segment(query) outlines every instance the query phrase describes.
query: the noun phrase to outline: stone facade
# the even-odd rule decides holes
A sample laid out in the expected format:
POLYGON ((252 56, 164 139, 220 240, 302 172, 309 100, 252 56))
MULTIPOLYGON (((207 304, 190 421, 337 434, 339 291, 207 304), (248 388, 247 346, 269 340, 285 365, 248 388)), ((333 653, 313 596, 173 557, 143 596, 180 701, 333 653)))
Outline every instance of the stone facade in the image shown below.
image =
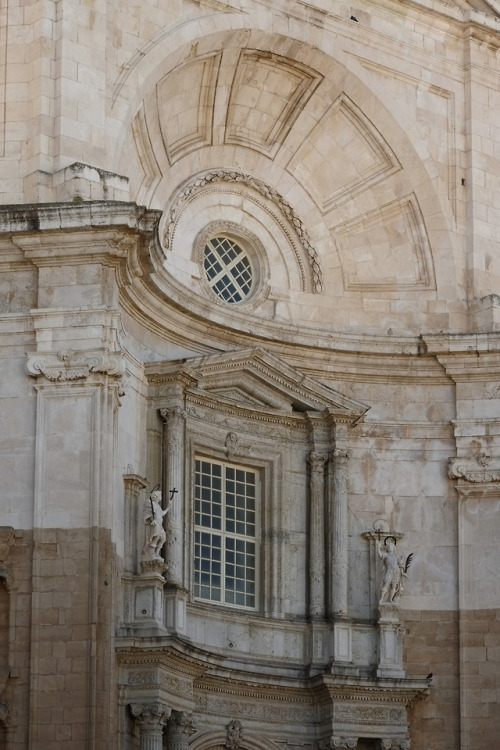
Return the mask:
POLYGON ((340 3, 333 0, 185 0, 100 3, 95 0, 0 0, 0 398, 3 493, 0 516, 0 750, 101 750, 332 750, 491 750, 500 734, 500 393, 500 177, 499 8, 493 0, 340 3))

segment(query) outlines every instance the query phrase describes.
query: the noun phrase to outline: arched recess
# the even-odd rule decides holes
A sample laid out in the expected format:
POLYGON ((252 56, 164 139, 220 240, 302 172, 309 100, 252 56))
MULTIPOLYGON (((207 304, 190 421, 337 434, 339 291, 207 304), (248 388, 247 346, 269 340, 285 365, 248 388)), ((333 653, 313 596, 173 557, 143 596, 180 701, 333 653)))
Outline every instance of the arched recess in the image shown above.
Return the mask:
MULTIPOLYGON (((231 738, 228 738, 228 732, 216 732, 198 733, 193 736, 189 746, 189 750, 226 750, 230 747, 234 750, 277 750, 278 746, 271 741, 245 732, 244 726, 240 724, 240 730, 238 735, 234 742, 231 742, 231 738)), ((230 726, 228 722, 228 731, 230 726)))
MULTIPOLYGON (((286 285, 291 273, 276 273, 281 283, 266 309, 254 310, 265 319, 273 308, 284 321, 304 320, 323 328, 333 326, 384 333, 393 324, 390 315, 377 319, 361 309, 367 297, 377 298, 400 291, 414 301, 415 316, 410 312, 400 331, 406 334, 429 329, 424 321, 431 301, 464 299, 462 257, 452 235, 452 212, 442 205, 444 192, 436 190, 436 178, 425 142, 414 144, 394 115, 399 115, 397 103, 381 105, 382 87, 367 86, 367 72, 339 46, 333 57, 290 38, 253 28, 242 30, 226 29, 184 42, 176 49, 165 49, 161 60, 158 52, 167 37, 146 53, 149 63, 137 60, 136 71, 144 75, 140 93, 131 99, 124 121, 116 171, 131 175, 131 198, 150 208, 169 211, 185 185, 196 184, 197 177, 219 171, 229 174, 232 170, 270 188, 286 200, 315 252, 312 257, 298 245, 295 267, 302 274, 301 252, 309 278, 286 285), (269 105, 276 115, 268 118, 268 128, 260 138, 256 129, 243 130, 245 100, 252 95, 251 89, 233 90, 246 81, 269 75, 276 75, 273 97, 287 81, 295 109, 284 106, 277 116, 275 104, 269 105), (184 90, 191 74, 198 93, 186 110, 191 118, 186 127, 167 127, 169 92, 184 90), (322 168, 330 148, 343 162, 336 164, 335 179, 328 185, 314 184, 316 172, 323 182, 329 171, 322 168), (360 311, 358 320, 353 305, 340 302, 344 297, 358 298, 360 311), (294 292, 317 293, 321 288, 323 299, 308 300, 294 292), (340 148, 345 133, 353 140, 350 150, 340 148), (321 150, 322 139, 330 137, 330 145, 321 150), (392 247, 390 238, 400 238, 392 247)), ((182 259, 184 265, 165 269, 192 294, 197 270, 182 259)), ((175 119, 184 116, 173 103, 175 119)), ((256 109, 266 104, 259 98, 256 109)), ((395 312, 396 325, 402 323, 395 312)))

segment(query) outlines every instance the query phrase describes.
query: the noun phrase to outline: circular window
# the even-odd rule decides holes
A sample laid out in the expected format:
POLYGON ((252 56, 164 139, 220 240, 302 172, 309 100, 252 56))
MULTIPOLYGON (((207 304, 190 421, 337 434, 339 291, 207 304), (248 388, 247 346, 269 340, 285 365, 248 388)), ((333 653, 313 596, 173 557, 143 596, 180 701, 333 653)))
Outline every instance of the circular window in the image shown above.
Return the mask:
POLYGON ((264 301, 269 293, 269 265, 262 242, 246 228, 230 221, 212 221, 197 234, 193 247, 193 257, 199 268, 200 287, 204 295, 223 306, 243 306, 247 312, 254 309, 264 301))
POLYGON ((227 236, 218 235, 208 241, 204 249, 203 265, 207 281, 212 289, 219 298, 229 303, 237 303, 246 300, 252 292, 253 280, 252 266, 247 253, 235 240, 227 236))

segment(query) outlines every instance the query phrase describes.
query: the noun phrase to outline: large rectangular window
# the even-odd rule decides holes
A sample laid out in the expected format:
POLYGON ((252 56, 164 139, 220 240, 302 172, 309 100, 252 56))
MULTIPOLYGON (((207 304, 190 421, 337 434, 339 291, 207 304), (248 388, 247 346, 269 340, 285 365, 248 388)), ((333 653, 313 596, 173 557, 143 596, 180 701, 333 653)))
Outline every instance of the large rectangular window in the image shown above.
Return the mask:
POLYGON ((257 559, 256 538, 256 517, 258 493, 258 473, 252 470, 234 465, 198 458, 195 462, 195 533, 194 590, 195 597, 211 601, 250 608, 256 608, 256 563, 257 559))

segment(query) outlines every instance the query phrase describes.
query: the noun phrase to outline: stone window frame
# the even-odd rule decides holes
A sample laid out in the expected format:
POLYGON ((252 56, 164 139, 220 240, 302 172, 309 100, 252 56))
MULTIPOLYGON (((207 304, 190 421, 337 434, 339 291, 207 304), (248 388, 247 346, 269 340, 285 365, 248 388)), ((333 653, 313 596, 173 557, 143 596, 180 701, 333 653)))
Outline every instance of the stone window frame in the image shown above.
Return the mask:
MULTIPOLYGON (((221 511, 221 529, 196 523, 198 497, 193 491, 194 516, 193 525, 194 537, 193 596, 195 601, 253 611, 258 610, 260 587, 260 554, 261 502, 261 470, 249 465, 243 461, 235 460, 219 459, 198 453, 194 457, 196 475, 196 465, 198 461, 221 467, 222 483, 223 488, 227 480, 227 470, 233 469, 253 474, 255 478, 254 517, 254 531, 253 535, 228 530, 225 522, 229 520, 226 503, 229 493, 225 494, 221 511), (204 532, 219 537, 221 541, 221 599, 197 595, 196 570, 196 562, 199 558, 196 553, 197 541, 197 534, 204 532), (244 598, 248 600, 253 596, 253 603, 243 603, 239 601, 227 601, 226 598, 232 588, 227 581, 235 580, 236 576, 228 576, 226 566, 228 562, 225 552, 230 552, 225 543, 231 540, 248 542, 254 545, 254 556, 253 579, 243 578, 244 582, 253 583, 253 593, 245 592, 244 598)), ((236 600, 239 592, 234 591, 236 600)), ((193 484, 194 491, 196 487, 196 480, 193 484)))
POLYGON ((275 505, 281 503, 281 495, 274 486, 282 459, 282 451, 278 450, 270 455, 265 449, 259 450, 258 443, 251 446, 244 445, 237 454, 228 453, 224 445, 225 432, 221 437, 220 444, 217 438, 210 444, 200 436, 199 432, 191 426, 186 459, 186 496, 189 500, 185 520, 187 537, 186 541, 187 565, 187 584, 192 604, 201 607, 218 607, 248 616, 257 616, 268 615, 276 610, 277 603, 274 588, 281 586, 281 582, 268 579, 264 573, 270 569, 271 555, 280 554, 281 550, 275 550, 271 553, 268 542, 273 533, 268 526, 273 514, 275 505), (202 599, 195 596, 194 572, 195 519, 194 514, 194 478, 196 457, 228 464, 241 466, 259 475, 259 501, 256 515, 257 519, 255 536, 256 544, 256 561, 255 606, 251 608, 233 604, 202 599))
POLYGON ((263 303, 270 293, 270 269, 266 251, 262 242, 255 234, 242 225, 226 220, 212 221, 204 227, 196 236, 193 247, 193 258, 199 268, 200 287, 205 297, 211 301, 228 309, 242 308, 246 311, 251 311, 263 303), (235 243, 245 252, 250 264, 252 272, 252 288, 246 298, 237 302, 229 302, 218 295, 207 279, 204 265, 206 245, 213 239, 221 236, 226 237, 235 243))

